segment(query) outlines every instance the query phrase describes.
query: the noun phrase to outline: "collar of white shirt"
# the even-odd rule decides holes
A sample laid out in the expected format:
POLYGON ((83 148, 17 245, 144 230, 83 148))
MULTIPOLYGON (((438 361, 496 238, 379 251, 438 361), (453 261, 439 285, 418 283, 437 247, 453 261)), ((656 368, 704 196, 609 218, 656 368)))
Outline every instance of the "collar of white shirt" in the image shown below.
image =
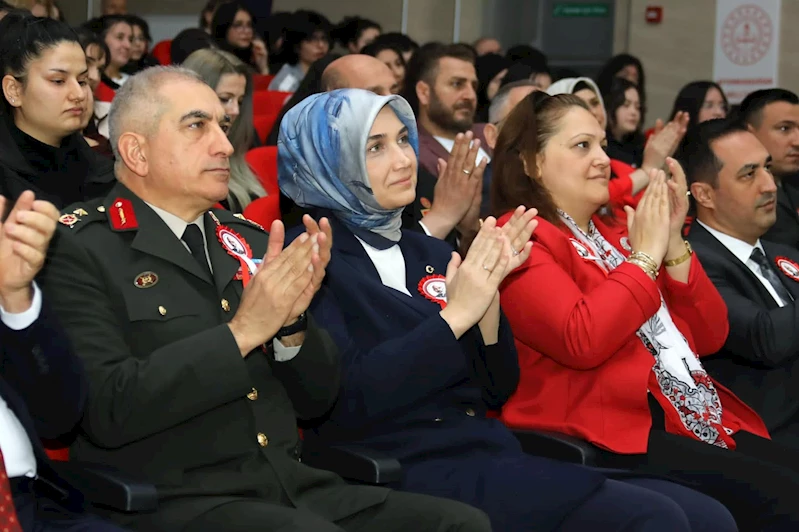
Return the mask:
MULTIPOLYGON (((153 209, 156 213, 177 237, 181 241, 186 228, 189 224, 179 217, 167 211, 153 205, 149 203, 145 202, 149 207, 153 209)), ((205 239, 205 229, 203 221, 204 213, 191 223, 197 224, 200 229, 204 239, 205 239)))
POLYGON ((749 260, 754 249, 758 247, 765 255, 765 251, 759 239, 754 246, 748 243, 712 228, 697 219, 697 222, 719 241, 744 264, 749 260))
MULTIPOLYGON (((454 140, 438 136, 433 136, 445 149, 450 154, 454 146, 454 140)), ((481 146, 478 150, 478 156, 476 159, 476 164, 479 164, 484 157, 490 164, 491 159, 487 152, 481 146)))

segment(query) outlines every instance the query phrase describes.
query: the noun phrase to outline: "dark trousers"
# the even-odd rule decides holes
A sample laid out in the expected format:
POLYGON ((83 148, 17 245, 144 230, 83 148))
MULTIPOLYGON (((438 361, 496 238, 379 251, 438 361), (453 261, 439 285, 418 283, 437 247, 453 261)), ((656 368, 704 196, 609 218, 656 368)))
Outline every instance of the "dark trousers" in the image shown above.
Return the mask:
POLYGON ((335 523, 327 521, 309 512, 277 505, 254 499, 231 502, 215 508, 191 522, 185 530, 193 532, 252 532, 258 530, 267 530, 271 532, 407 532, 491 532, 489 518, 481 511, 459 502, 427 496, 400 492, 391 492, 383 503, 363 510, 335 523))
POLYGON ((731 511, 741 531, 795 531, 799 529, 799 451, 742 431, 734 436, 738 448, 732 451, 714 446, 686 437, 656 429, 651 431, 646 455, 623 456, 604 452, 598 454, 599 465, 606 467, 620 467, 674 479, 721 502, 731 511))
POLYGON ((47 497, 35 494, 32 490, 26 489, 22 492, 14 491, 13 502, 21 525, 24 532, 124 532, 124 529, 112 523, 104 521, 98 517, 85 514, 75 513, 61 506, 47 497))
POLYGON ((590 530, 613 532, 736 532, 737 528, 732 515, 721 503, 703 494, 675 483, 651 478, 634 478, 621 481, 609 480, 593 495, 567 517, 558 529, 561 532, 579 532, 590 530))

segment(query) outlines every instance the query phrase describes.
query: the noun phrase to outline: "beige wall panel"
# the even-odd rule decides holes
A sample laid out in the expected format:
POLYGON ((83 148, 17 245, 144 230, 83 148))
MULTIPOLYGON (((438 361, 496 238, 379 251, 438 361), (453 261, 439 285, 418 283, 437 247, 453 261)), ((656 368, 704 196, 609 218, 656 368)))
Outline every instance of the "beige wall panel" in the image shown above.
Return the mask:
POLYGON ((434 41, 452 42, 453 33, 455 0, 408 0, 408 35, 419 43, 434 41))
POLYGON ((713 71, 713 45, 715 26, 715 0, 672 0, 662 3, 664 10, 663 22, 658 25, 647 24, 645 20, 645 8, 653 3, 648 0, 631 0, 629 35, 629 52, 641 59, 646 71, 646 85, 648 101, 647 128, 658 117, 666 118, 672 107, 674 98, 681 87, 690 81, 711 78, 713 71))

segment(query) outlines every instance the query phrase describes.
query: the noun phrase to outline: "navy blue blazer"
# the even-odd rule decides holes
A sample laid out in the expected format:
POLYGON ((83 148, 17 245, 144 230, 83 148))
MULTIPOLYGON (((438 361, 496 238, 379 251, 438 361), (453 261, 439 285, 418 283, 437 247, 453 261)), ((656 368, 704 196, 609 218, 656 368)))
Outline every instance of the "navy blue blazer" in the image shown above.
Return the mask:
POLYGON ((446 242, 412 231, 403 231, 399 244, 406 265, 406 285, 412 297, 383 285, 376 269, 354 234, 333 218, 333 251, 323 285, 310 308, 319 325, 327 330, 339 347, 342 369, 340 395, 330 415, 317 426, 304 432, 306 440, 318 439, 327 444, 344 443, 368 448, 400 460, 404 474, 399 489, 457 499, 485 510, 497 531, 548 531, 556 528, 558 523, 601 485, 605 478, 594 471, 525 454, 511 431, 495 418, 486 417, 487 411, 500 409, 515 390, 519 380, 519 365, 512 332, 505 316, 501 317, 498 343, 486 347, 477 325, 457 340, 440 314, 441 306, 423 297, 416 287, 428 275, 444 275, 453 250, 446 242))
POLYGON ((11 330, 0 321, 0 395, 23 425, 32 443, 36 458, 39 477, 58 489, 59 493, 71 507, 80 503, 80 496, 52 470, 40 438, 54 440, 71 432, 80 419, 87 394, 87 387, 81 362, 72 352, 65 333, 44 301, 41 312, 37 320, 26 329, 18 331, 11 330))
POLYGON ((516 442, 508 430, 488 431, 486 426, 497 422, 485 419, 486 411, 499 409, 515 390, 519 377, 518 361, 511 330, 506 320, 502 317, 498 344, 485 347, 478 328, 474 327, 458 341, 439 314, 441 307, 421 295, 416 288, 419 282, 430 273, 444 275, 453 250, 446 242, 411 231, 404 231, 399 245, 405 259, 407 286, 413 297, 384 286, 372 262, 354 235, 335 219, 331 219, 334 234, 332 256, 323 286, 311 305, 311 312, 338 344, 342 358, 342 386, 339 399, 328 421, 316 430, 317 435, 333 441, 360 441, 373 447, 392 451, 393 457, 402 458, 438 451, 456 445, 472 444, 502 448, 516 442), (442 425, 450 429, 442 432, 442 425))

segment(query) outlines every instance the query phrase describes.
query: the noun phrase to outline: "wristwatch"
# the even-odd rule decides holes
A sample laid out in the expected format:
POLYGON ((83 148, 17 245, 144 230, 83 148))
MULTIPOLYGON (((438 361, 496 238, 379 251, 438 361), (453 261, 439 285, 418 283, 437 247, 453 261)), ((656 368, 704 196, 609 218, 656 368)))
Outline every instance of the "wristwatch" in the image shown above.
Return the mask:
POLYGON ((299 315, 296 321, 292 324, 284 327, 279 330, 276 335, 276 338, 282 338, 293 335, 306 330, 307 328, 307 320, 306 313, 304 312, 299 315))

